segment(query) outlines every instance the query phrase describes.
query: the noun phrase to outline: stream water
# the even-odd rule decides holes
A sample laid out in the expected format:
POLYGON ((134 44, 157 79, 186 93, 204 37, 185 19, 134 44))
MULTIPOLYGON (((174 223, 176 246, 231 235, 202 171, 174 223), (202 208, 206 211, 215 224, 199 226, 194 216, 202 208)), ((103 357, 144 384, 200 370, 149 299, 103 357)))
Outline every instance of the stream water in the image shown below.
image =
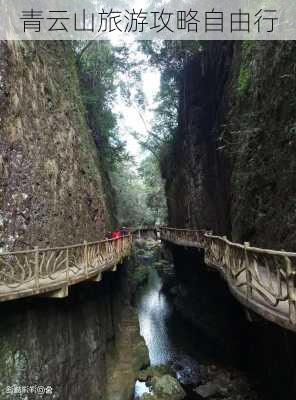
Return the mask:
MULTIPOLYGON (((162 281, 156 269, 148 263, 149 275, 147 283, 137 294, 136 301, 141 333, 147 344, 152 367, 159 364, 169 364, 175 372, 177 379, 187 387, 192 388, 202 384, 202 369, 215 370, 216 378, 226 393, 230 387, 227 399, 247 399, 258 400, 257 390, 249 389, 255 385, 248 383, 248 378, 244 374, 229 366, 227 362, 222 362, 217 355, 217 350, 206 336, 193 329, 191 325, 174 309, 171 298, 162 291, 162 281)), ((135 399, 149 391, 145 383, 137 381, 135 387, 135 399)), ((195 392, 189 389, 186 399, 202 399, 195 392)))
MULTIPOLYGON (((149 271, 149 277, 146 284, 139 292, 136 300, 141 334, 144 338, 148 347, 151 365, 181 363, 192 377, 198 373, 199 365, 197 359, 201 362, 210 360, 211 349, 209 345, 201 341, 199 337, 193 334, 191 326, 178 315, 174 310, 169 298, 161 291, 162 285, 161 279, 157 271, 152 267, 149 271)), ((148 391, 145 383, 137 382, 135 388, 135 398, 148 391)))
POLYGON ((192 334, 191 328, 179 315, 175 313, 169 298, 161 291, 162 286, 162 282, 157 271, 152 267, 149 272, 149 276, 147 284, 142 288, 137 297, 137 307, 139 319, 141 334, 144 338, 148 347, 151 365, 163 364, 185 357, 196 357, 198 350, 198 338, 192 334))

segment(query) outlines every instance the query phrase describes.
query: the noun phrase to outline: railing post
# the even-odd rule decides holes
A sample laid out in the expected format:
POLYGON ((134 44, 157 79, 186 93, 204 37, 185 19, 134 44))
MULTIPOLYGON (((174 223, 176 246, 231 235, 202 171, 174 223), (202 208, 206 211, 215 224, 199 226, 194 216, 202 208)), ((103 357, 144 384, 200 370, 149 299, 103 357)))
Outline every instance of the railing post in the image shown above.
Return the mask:
POLYGON ((103 254, 103 256, 102 254, 104 264, 105 264, 108 256, 108 251, 109 241, 105 241, 104 243, 103 254))
POLYGON ((108 245, 106 251, 107 249, 107 259, 109 263, 111 259, 113 260, 115 248, 115 239, 111 240, 113 241, 110 241, 108 245))
POLYGON ((70 280, 69 279, 69 248, 67 248, 66 251, 66 280, 68 284, 70 280))
POLYGON ((118 259, 120 252, 120 240, 122 239, 118 238, 116 240, 116 252, 115 256, 116 254, 116 259, 118 259))
POLYGON ((34 259, 35 267, 35 286, 38 291, 40 286, 39 283, 39 248, 37 247, 35 247, 35 261, 34 259))
POLYGON ((289 306, 289 318, 291 323, 294 324, 296 323, 296 301, 295 288, 294 281, 295 277, 294 273, 292 269, 291 261, 289 257, 285 256, 286 264, 287 285, 288 296, 289 306))
POLYGON ((123 256, 123 236, 121 236, 119 240, 119 248, 118 261, 120 261, 120 263, 123 256))
POLYGON ((133 235, 130 235, 129 239, 127 240, 129 240, 128 247, 128 255, 130 255, 132 250, 133 240, 134 240, 133 235))
MULTIPOLYGON (((282 282, 281 269, 279 268, 277 268, 277 276, 278 284, 279 296, 282 297, 283 295, 283 286, 282 282)), ((281 251, 285 252, 284 251, 283 248, 281 251)))
MULTIPOLYGON (((223 268, 227 276, 229 276, 231 271, 231 266, 229 262, 230 258, 229 257, 230 249, 228 243, 225 243, 224 257, 222 257, 222 261, 225 261, 223 262, 222 263, 222 270, 223 268)), ((218 259, 220 256, 220 249, 218 249, 218 259)), ((223 238, 227 239, 226 237, 223 238)), ((218 245, 219 247, 219 244, 218 245)))
POLYGON ((84 256, 85 270, 85 274, 87 278, 88 276, 88 248, 87 241, 84 241, 84 256))
POLYGON ((249 300, 252 296, 252 273, 251 271, 249 257, 247 249, 250 247, 250 243, 248 242, 244 242, 244 248, 246 267, 246 274, 247 292, 247 297, 249 300))
MULTIPOLYGON (((225 271, 227 277, 229 274, 231 268, 228 262, 229 256, 229 248, 228 243, 224 243, 225 248, 224 251, 224 256, 221 252, 221 248, 219 240, 216 245, 216 250, 218 253, 218 263, 219 261, 222 265, 221 266, 224 271, 225 271), (221 261, 221 256, 222 254, 222 264, 221 261), (217 247, 218 245, 218 249, 217 251, 217 247)), ((225 236, 222 237, 226 242, 227 238, 226 236, 225 236)))
POLYGON ((195 240, 198 244, 200 244, 199 232, 197 231, 194 232, 195 240))

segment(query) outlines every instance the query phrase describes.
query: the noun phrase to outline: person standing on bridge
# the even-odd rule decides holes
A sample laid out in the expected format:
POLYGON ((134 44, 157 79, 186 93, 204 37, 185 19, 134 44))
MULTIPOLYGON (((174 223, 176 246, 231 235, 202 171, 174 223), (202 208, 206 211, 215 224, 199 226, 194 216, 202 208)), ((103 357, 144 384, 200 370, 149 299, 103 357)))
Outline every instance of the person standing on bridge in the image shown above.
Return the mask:
POLYGON ((121 235, 124 236, 128 236, 129 233, 128 228, 124 227, 123 227, 119 230, 121 231, 121 235))
POLYGON ((113 239, 116 239, 121 237, 121 233, 120 230, 114 230, 111 235, 112 240, 113 239))

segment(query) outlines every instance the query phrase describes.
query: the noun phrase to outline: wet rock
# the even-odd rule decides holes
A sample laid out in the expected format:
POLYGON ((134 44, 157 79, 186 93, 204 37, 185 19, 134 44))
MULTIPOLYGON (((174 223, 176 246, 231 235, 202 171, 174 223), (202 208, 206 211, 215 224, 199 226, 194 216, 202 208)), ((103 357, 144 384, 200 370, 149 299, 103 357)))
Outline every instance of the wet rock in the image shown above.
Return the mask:
POLYGON ((144 249, 146 246, 146 241, 143 239, 138 239, 134 241, 135 248, 136 247, 140 249, 144 249))
POLYGON ((176 296, 178 293, 178 286, 174 286, 170 288, 170 293, 172 296, 176 296))
POLYGON ((159 399, 155 396, 151 394, 147 393, 143 394, 139 399, 140 400, 161 400, 159 399))
POLYGON ((212 397, 216 396, 220 394, 219 386, 215 383, 209 382, 205 384, 198 387, 199 388, 194 389, 195 394, 196 393, 204 399, 208 399, 212 397))
POLYGON ((212 365, 207 366, 202 367, 206 373, 203 379, 203 384, 194 389, 194 391, 200 398, 207 399, 232 400, 259 400, 254 381, 251 385, 247 377, 240 371, 238 371, 232 368, 222 369, 218 366, 212 365))
POLYGON ((189 386, 196 386, 202 383, 202 381, 204 374, 198 363, 195 360, 188 356, 181 359, 174 361, 171 365, 172 370, 174 371, 178 380, 182 385, 189 386))
POLYGON ((131 287, 135 290, 141 287, 147 282, 149 273, 147 266, 143 265, 137 265, 137 266, 129 275, 131 287))
POLYGON ((152 387, 154 395, 156 395, 156 398, 160 398, 162 400, 183 400, 186 396, 186 394, 179 382, 176 379, 169 375, 165 375, 159 378, 154 377, 152 380, 152 387))
POLYGON ((168 366, 164 364, 162 364, 155 366, 146 368, 146 369, 139 372, 138 376, 138 380, 142 382, 145 382, 155 377, 160 377, 164 375, 173 375, 173 373, 172 369, 168 366))

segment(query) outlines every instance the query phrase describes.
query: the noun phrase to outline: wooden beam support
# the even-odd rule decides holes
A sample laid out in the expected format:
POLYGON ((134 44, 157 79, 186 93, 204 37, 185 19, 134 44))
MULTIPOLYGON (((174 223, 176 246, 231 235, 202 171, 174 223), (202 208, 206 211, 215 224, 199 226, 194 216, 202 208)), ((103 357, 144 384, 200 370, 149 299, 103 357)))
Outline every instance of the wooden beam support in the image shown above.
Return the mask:
POLYGON ((51 292, 46 293, 42 295, 43 297, 54 298, 64 298, 68 297, 69 293, 68 286, 65 286, 61 288, 53 291, 51 292))
POLYGON ((114 272, 118 271, 117 270, 117 264, 115 264, 111 271, 114 272))
POLYGON ((96 282, 100 282, 102 279, 102 272, 98 273, 98 275, 94 276, 92 279, 92 281, 96 282))

